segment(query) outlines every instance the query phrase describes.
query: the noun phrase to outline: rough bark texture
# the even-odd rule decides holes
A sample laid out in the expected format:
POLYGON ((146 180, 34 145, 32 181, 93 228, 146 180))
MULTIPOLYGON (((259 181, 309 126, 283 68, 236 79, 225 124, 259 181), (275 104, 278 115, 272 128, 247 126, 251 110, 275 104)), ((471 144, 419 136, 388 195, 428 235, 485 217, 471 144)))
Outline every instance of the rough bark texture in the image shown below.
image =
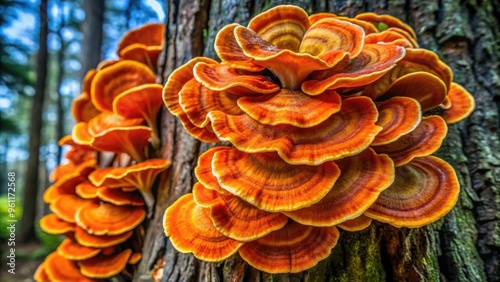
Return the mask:
POLYGON ((35 238, 35 232, 34 225, 36 214, 37 193, 39 181, 39 149, 41 146, 41 132, 43 117, 43 105, 45 98, 47 74, 48 62, 48 49, 47 45, 48 31, 47 0, 42 0, 39 9, 39 25, 40 29, 39 40, 39 50, 37 56, 37 76, 36 80, 35 93, 32 100, 32 104, 30 120, 29 139, 29 156, 26 173, 27 177, 23 191, 22 203, 23 209, 18 236, 17 239, 20 243, 24 243, 35 238))
POLYGON ((351 16, 366 11, 391 14, 410 24, 418 33, 420 46, 434 51, 454 70, 454 81, 463 85, 475 96, 477 108, 470 118, 450 127, 447 139, 437 154, 455 167, 461 184, 461 195, 456 207, 443 219, 426 227, 415 229, 399 229, 378 222, 362 232, 341 232, 341 237, 331 256, 309 271, 297 274, 271 275, 257 271, 248 265, 237 255, 224 262, 215 264, 197 261, 192 255, 178 253, 163 234, 162 221, 164 210, 181 195, 190 191, 195 179, 193 172, 199 154, 214 145, 200 143, 189 136, 178 121, 165 110, 162 119, 162 156, 172 161, 171 174, 160 181, 154 215, 148 225, 142 259, 135 277, 135 281, 150 281, 152 273, 158 281, 499 281, 500 233, 500 153, 498 103, 500 99, 500 62, 498 21, 500 10, 499 1, 463 1, 451 0, 429 1, 418 0, 370 1, 355 0, 349 1, 296 1, 177 0, 167 1, 168 11, 166 48, 161 64, 159 81, 164 82, 171 71, 194 56, 204 55, 215 58, 213 47, 214 38, 218 30, 228 23, 237 22, 245 25, 253 15, 278 4, 293 4, 303 7, 310 13, 324 11, 351 16))

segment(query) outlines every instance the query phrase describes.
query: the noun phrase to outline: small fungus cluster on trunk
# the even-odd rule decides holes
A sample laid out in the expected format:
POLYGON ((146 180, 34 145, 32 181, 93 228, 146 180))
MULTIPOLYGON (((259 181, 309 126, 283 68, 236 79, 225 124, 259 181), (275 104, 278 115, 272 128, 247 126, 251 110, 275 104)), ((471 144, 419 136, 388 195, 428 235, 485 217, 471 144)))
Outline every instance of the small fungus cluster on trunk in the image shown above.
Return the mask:
POLYGON ((350 231, 362 230, 376 220, 400 227, 417 228, 436 221, 452 209, 458 198, 459 186, 455 172, 449 164, 432 154, 438 150, 447 133, 447 125, 465 119, 474 109, 474 99, 464 88, 453 82, 451 69, 431 51, 419 48, 412 28, 392 16, 363 13, 352 19, 327 13, 309 15, 297 6, 277 6, 257 16, 245 27, 235 23, 222 27, 215 41, 215 50, 221 62, 202 57, 192 59, 171 74, 163 90, 163 99, 169 111, 177 117, 192 136, 204 142, 224 141, 231 145, 212 148, 200 156, 195 172, 198 181, 193 188, 193 192, 183 196, 166 210, 164 220, 165 232, 176 249, 206 261, 221 261, 238 252, 244 260, 257 269, 271 273, 298 272, 309 269, 328 256, 340 237, 337 227, 350 231))
POLYGON ((163 42, 164 24, 147 24, 126 34, 119 43, 118 51, 119 59, 101 63, 96 69, 88 72, 82 84, 83 93, 73 101, 72 113, 77 123, 72 130, 72 134, 61 139, 59 143, 71 148, 64 157, 69 161, 57 167, 51 174, 51 180, 56 182, 45 191, 43 197, 53 213, 45 216, 40 221, 40 228, 47 233, 64 235, 66 238, 53 253, 49 254, 33 276, 36 281, 93 281, 110 278, 121 273, 130 276, 132 269, 126 267, 140 262, 143 232, 141 225, 154 201, 151 190, 157 176, 171 166, 168 160, 150 158, 154 149, 160 146, 156 121, 162 102, 162 85, 155 83, 156 62, 163 42))

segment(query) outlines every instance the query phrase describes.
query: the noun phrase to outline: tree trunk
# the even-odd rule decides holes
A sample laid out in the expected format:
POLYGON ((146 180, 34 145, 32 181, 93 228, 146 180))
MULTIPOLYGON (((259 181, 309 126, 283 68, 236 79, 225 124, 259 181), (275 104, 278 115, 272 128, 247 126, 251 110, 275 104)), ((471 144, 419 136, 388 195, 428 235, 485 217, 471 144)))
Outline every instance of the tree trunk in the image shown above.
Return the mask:
POLYGON ((105 5, 105 1, 99 0, 87 0, 82 2, 85 13, 85 21, 83 22, 82 29, 83 37, 81 59, 82 67, 80 71, 80 81, 82 81, 88 71, 96 67, 101 60, 101 49, 103 38, 103 26, 105 5))
POLYGON ((40 28, 39 43, 39 48, 37 56, 37 76, 35 90, 35 94, 32 100, 32 105, 30 121, 29 140, 29 157, 28 161, 25 185, 23 191, 22 203, 23 209, 18 236, 18 243, 24 243, 35 238, 34 221, 35 223, 36 211, 37 193, 39 185, 39 153, 41 142, 41 134, 43 114, 43 104, 45 96, 48 64, 48 54, 47 41, 48 33, 47 0, 42 0, 40 4, 39 23, 40 28))
MULTIPOLYGON (((136 274, 136 281, 150 281, 152 273, 158 281, 441 281, 499 281, 500 219, 500 156, 498 104, 500 99, 499 50, 497 43, 500 38, 498 27, 499 10, 498 1, 472 1, 466 2, 454 0, 428 1, 419 0, 409 1, 398 0, 378 1, 298 1, 286 1, 286 3, 300 6, 310 13, 325 11, 351 16, 366 11, 391 14, 410 24, 418 34, 421 47, 435 51, 454 70, 454 81, 463 85, 476 97, 477 109, 468 120, 450 126, 447 138, 437 155, 454 166, 461 185, 461 193, 457 205, 446 217, 431 225, 418 229, 398 228, 376 222, 361 232, 341 232, 340 240, 329 258, 321 262, 311 270, 296 274, 271 275, 255 270, 236 255, 221 263, 200 262, 191 255, 178 253, 163 233, 162 222, 164 210, 180 196, 190 191, 195 179, 193 171, 199 155, 214 144, 204 144, 190 137, 178 120, 165 110, 162 119, 162 156, 172 161, 171 174, 160 181, 154 216, 149 222, 143 250, 143 257, 136 274)), ((216 59, 213 44, 215 35, 224 25, 235 22, 245 25, 251 16, 285 1, 187 0, 167 1, 168 13, 166 35, 166 45, 159 69, 163 84, 172 70, 196 56, 204 55, 216 59)))
MULTIPOLYGON (((66 14, 63 12, 61 15, 59 28, 57 33, 61 46, 57 54, 57 64, 58 68, 57 81, 57 92, 56 111, 57 115, 56 130, 56 142, 61 139, 64 135, 65 130, 64 129, 65 120, 64 113, 64 97, 62 93, 62 85, 65 74, 64 61, 66 51, 67 47, 67 43, 65 42, 62 34, 62 30, 66 27, 66 19, 65 21, 66 14)), ((62 155, 62 147, 58 145, 57 156, 57 165, 59 165, 61 161, 62 155)))

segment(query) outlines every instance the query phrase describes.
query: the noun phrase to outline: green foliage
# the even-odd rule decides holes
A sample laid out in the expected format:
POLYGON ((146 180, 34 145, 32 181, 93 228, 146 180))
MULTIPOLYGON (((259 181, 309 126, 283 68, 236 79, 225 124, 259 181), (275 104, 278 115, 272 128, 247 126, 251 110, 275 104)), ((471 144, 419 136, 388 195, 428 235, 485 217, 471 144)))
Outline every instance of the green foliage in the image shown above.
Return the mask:
POLYGON ((5 117, 1 110, 0 112, 0 134, 2 134, 17 135, 21 133, 20 130, 19 126, 15 119, 11 117, 5 117))
POLYGON ((1 196, 0 199, 0 239, 4 240, 5 239, 9 238, 10 233, 8 229, 7 228, 12 223, 7 221, 10 220, 19 220, 22 211, 21 207, 20 198, 16 198, 15 214, 14 212, 15 217, 11 219, 10 215, 7 196, 1 196))

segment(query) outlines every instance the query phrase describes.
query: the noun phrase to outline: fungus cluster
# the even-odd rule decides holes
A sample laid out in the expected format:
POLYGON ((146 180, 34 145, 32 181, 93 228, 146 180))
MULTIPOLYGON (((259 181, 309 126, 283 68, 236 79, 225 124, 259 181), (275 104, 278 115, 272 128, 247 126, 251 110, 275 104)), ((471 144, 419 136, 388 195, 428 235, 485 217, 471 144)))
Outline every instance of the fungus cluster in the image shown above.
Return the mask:
POLYGON ((135 264, 141 259, 140 226, 154 200, 151 191, 156 177, 170 166, 168 159, 150 158, 159 144, 156 121, 158 113, 162 105, 162 86, 155 83, 156 62, 162 43, 164 26, 160 24, 148 24, 126 34, 119 43, 119 60, 102 62, 97 69, 88 72, 83 82, 83 93, 73 101, 72 114, 77 122, 71 135, 60 139, 59 146, 67 145, 71 148, 65 156, 68 162, 57 167, 51 174, 52 185, 44 193, 43 197, 53 213, 45 216, 40 221, 40 228, 47 233, 65 235, 64 239, 55 252, 51 253, 39 267, 34 276, 36 281, 92 281, 106 279, 126 271, 127 264, 135 264))
POLYGON ((190 193, 181 197, 166 210, 164 218, 165 232, 176 249, 206 261, 221 261, 238 252, 242 258, 255 268, 271 273, 298 272, 309 269, 328 256, 339 238, 338 227, 348 231, 356 231, 368 227, 373 219, 396 226, 414 228, 429 224, 444 216, 455 205, 459 192, 459 184, 453 168, 440 158, 431 155, 439 149, 447 132, 447 124, 458 122, 468 116, 474 108, 474 99, 465 89, 452 81, 452 71, 435 53, 418 47, 413 29, 392 16, 366 13, 350 18, 324 13, 309 16, 301 8, 286 5, 271 9, 255 17, 248 25, 230 24, 219 31, 215 41, 215 50, 221 62, 202 57, 195 58, 173 72, 163 90, 163 99, 169 110, 176 115, 191 135, 204 142, 224 141, 231 145, 215 147, 200 155, 195 172, 198 181, 190 193))

